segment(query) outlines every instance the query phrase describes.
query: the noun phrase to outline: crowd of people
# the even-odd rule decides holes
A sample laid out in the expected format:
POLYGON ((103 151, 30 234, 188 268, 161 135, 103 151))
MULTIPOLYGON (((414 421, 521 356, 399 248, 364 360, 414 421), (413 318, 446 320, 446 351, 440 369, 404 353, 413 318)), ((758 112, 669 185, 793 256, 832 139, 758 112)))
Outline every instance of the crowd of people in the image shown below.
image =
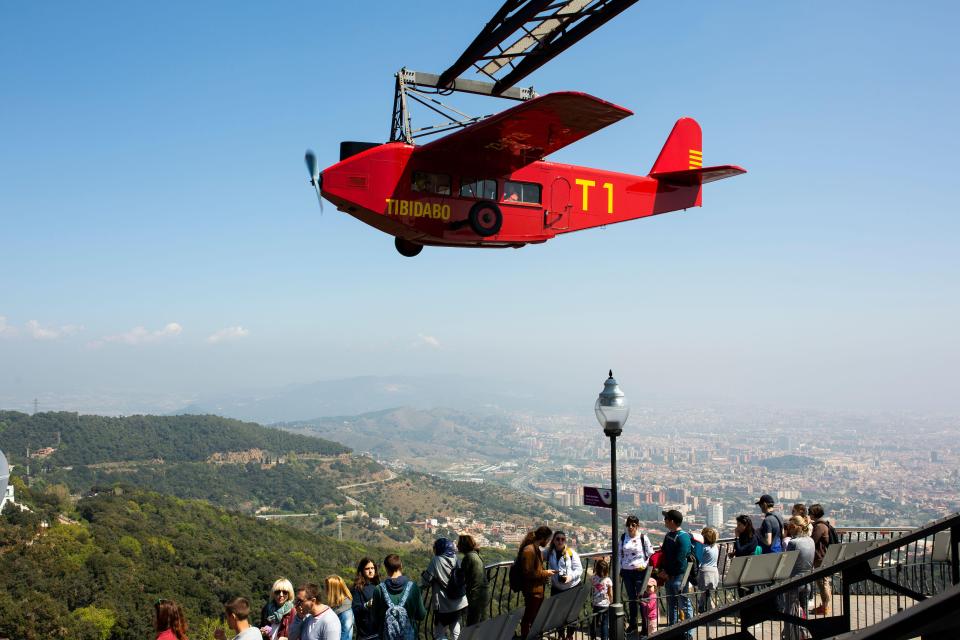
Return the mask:
MULTIPOLYGON (((434 640, 458 640, 462 624, 473 625, 485 619, 490 597, 485 567, 473 536, 461 535, 456 542, 442 537, 434 542, 432 560, 417 582, 404 575, 402 560, 394 553, 382 561, 383 575, 374 559, 365 556, 358 563, 351 587, 338 575, 327 576, 322 587, 313 583, 302 583, 295 589, 290 581, 282 577, 273 582, 271 599, 261 609, 258 625, 251 620, 251 601, 239 596, 224 604, 224 619, 235 640, 413 640, 431 608, 434 640), (429 602, 424 603, 423 590, 429 588, 429 602)), ((673 509, 662 512, 666 533, 657 551, 635 515, 628 516, 618 546, 619 573, 626 597, 626 633, 645 637, 657 631, 661 599, 665 604, 668 625, 694 616, 693 597, 700 612, 712 609, 720 585, 718 531, 711 527, 689 532, 682 528, 683 514, 673 509)), ((837 537, 820 504, 795 504, 787 521, 776 511, 774 499, 765 493, 757 502, 763 515, 758 528, 749 515, 738 515, 729 558, 797 550, 798 558, 791 575, 803 574, 821 565, 828 545, 837 537)), ((542 526, 525 534, 510 572, 510 589, 523 594, 524 609, 520 623, 520 637, 526 638, 544 601, 548 583, 552 597, 581 585, 588 577, 578 552, 567 544, 567 534, 542 526)), ((596 559, 589 580, 592 608, 590 638, 604 640, 610 638, 610 608, 615 596, 610 562, 605 557, 596 559)), ((158 640, 187 640, 187 622, 180 607, 171 600, 158 600, 154 617, 158 640)), ((781 603, 785 612, 805 617, 813 595, 799 592, 781 603)), ((832 595, 828 578, 817 582, 821 603, 810 612, 829 616, 832 595)), ((572 640, 574 627, 560 629, 560 638, 572 640)), ((221 627, 214 639, 227 640, 221 627)))
MULTIPOLYGON (((626 632, 644 637, 656 631, 659 618, 658 592, 665 604, 667 623, 671 625, 694 616, 694 599, 699 612, 714 608, 720 583, 718 533, 712 526, 698 531, 686 531, 682 529, 683 514, 676 510, 662 511, 666 532, 660 549, 655 551, 635 516, 628 516, 619 547, 620 573, 627 598, 626 632)), ((821 565, 828 545, 837 538, 832 525, 825 519, 822 504, 794 504, 790 517, 786 519, 775 509, 776 503, 770 495, 764 494, 756 502, 762 514, 758 528, 750 515, 736 516, 735 536, 728 554, 729 558, 792 551, 799 553, 790 577, 810 572, 821 565)), ((805 618, 808 613, 831 615, 832 592, 829 577, 816 581, 821 603, 812 608, 813 595, 802 588, 784 598, 780 605, 786 613, 805 618)), ((610 570, 598 562, 594 572, 594 613, 598 619, 591 629, 591 637, 607 640, 608 623, 605 619, 610 600, 605 589, 599 586, 610 570)), ((747 595, 751 589, 741 589, 741 595, 747 595)))
MULTIPOLYGON (((287 578, 278 578, 272 586, 270 598, 260 611, 259 624, 252 618, 251 601, 244 597, 237 597, 224 604, 223 621, 233 634, 232 640, 412 640, 417 636, 420 624, 427 616, 422 589, 429 588, 434 625, 433 634, 437 640, 458 640, 462 617, 470 625, 484 620, 489 597, 485 567, 473 536, 460 535, 456 543, 443 537, 435 541, 433 558, 418 582, 404 575, 402 559, 396 554, 387 555, 382 562, 383 574, 374 559, 365 556, 359 561, 352 586, 348 586, 339 575, 329 575, 321 586, 314 583, 302 583, 295 589, 287 578)), ((154 624, 158 640, 187 640, 187 622, 181 607, 175 601, 163 599, 155 603, 154 624)), ((228 634, 220 627, 214 634, 215 640, 226 640, 228 634)))

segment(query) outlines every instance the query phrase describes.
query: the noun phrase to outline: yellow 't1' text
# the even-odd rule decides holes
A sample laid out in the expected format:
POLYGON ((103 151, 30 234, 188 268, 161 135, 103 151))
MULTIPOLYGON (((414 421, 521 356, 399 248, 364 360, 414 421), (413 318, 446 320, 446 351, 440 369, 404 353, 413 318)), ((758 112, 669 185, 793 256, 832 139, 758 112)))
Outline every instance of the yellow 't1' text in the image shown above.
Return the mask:
MULTIPOLYGON (((575 179, 575 183, 582 188, 582 208, 584 212, 589 211, 589 195, 590 189, 596 186, 596 182, 592 180, 582 179, 575 179)), ((606 182, 601 185, 607 192, 607 214, 613 214, 613 187, 612 183, 606 182)))

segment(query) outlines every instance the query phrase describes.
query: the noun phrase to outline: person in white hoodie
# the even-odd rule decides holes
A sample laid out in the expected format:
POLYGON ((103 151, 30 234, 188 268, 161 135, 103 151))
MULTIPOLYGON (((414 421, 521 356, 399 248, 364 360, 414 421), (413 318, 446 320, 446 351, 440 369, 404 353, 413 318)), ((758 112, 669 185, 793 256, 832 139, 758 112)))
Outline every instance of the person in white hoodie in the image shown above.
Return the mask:
MULTIPOLYGON (((576 551, 566 544, 566 534, 562 531, 555 531, 547 555, 548 568, 556 572, 551 577, 551 595, 555 596, 580 584, 583 574, 583 567, 579 556, 576 551)), ((574 627, 561 628, 560 638, 573 638, 574 627)))
POLYGON ((429 566, 422 574, 422 584, 431 588, 431 607, 434 613, 434 640, 458 640, 460 633, 460 615, 468 606, 464 584, 459 597, 451 597, 447 588, 454 571, 459 565, 454 544, 450 539, 440 538, 434 542, 434 555, 429 566))

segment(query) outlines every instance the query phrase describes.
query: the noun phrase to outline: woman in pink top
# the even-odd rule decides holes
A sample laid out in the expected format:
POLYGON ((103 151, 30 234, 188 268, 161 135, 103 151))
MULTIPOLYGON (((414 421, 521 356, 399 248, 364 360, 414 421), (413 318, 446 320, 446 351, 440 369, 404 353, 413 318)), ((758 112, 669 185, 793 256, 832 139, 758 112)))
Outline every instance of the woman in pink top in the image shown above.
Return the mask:
POLYGON ((158 634, 156 640, 189 640, 186 633, 187 627, 186 620, 182 609, 175 601, 164 599, 158 599, 155 604, 154 626, 158 634))

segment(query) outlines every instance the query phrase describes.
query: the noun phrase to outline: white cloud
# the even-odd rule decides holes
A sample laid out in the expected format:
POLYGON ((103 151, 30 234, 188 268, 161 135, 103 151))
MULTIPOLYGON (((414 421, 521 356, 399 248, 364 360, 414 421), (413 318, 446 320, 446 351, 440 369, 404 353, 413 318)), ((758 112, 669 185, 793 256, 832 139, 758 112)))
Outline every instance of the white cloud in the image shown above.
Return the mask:
POLYGON ((77 325, 65 325, 58 327, 42 327, 37 320, 31 320, 26 323, 26 330, 34 340, 53 340, 72 335, 82 330, 82 327, 77 325))
POLYGON ((118 343, 131 345, 135 345, 152 342, 166 338, 176 336, 182 333, 183 329, 178 322, 169 323, 159 330, 151 331, 142 326, 138 326, 124 333, 105 337, 98 341, 94 342, 91 346, 99 346, 104 343, 118 343))
POLYGON ((430 335, 418 334, 418 338, 414 346, 419 347, 427 347, 435 349, 439 349, 441 345, 439 340, 435 337, 430 335))
POLYGON ((249 330, 245 329, 241 326, 231 326, 219 330, 207 337, 207 342, 213 344, 241 339, 247 337, 249 334, 249 330))
POLYGON ((0 316, 0 337, 12 337, 17 335, 18 331, 16 327, 7 324, 6 316, 0 316))

